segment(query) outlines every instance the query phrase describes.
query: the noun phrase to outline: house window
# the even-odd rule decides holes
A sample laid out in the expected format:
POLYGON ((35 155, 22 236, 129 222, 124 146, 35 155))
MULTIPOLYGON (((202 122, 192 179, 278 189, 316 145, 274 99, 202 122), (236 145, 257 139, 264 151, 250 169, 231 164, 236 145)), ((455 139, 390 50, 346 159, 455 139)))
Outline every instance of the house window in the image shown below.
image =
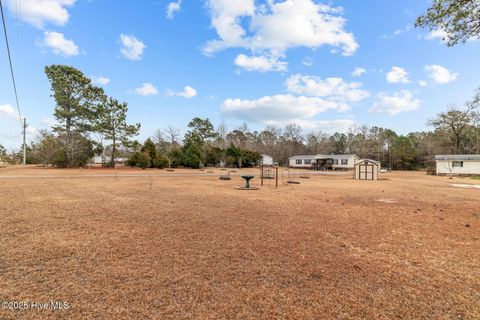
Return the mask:
POLYGON ((296 161, 296 165, 302 165, 302 160, 301 159, 297 159, 296 161))
POLYGON ((338 159, 334 159, 334 164, 336 165, 340 164, 339 163, 338 159))
POLYGON ((311 165, 312 162, 311 161, 313 160, 309 159, 305 159, 304 164, 307 165, 311 165))
POLYGON ((348 165, 348 159, 341 159, 341 165, 348 165))
POLYGON ((456 167, 463 167, 463 161, 453 161, 453 165, 451 166, 456 167))

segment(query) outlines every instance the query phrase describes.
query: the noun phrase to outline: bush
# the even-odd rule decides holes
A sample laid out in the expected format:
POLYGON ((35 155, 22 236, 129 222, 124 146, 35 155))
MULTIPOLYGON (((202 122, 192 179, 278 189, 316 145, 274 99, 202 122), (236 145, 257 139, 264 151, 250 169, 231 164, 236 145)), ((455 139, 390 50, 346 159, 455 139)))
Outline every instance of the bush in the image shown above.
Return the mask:
POLYGON ((161 169, 167 167, 169 162, 167 158, 163 155, 159 153, 158 153, 156 158, 153 163, 154 167, 161 169))
POLYGON ((139 162, 140 152, 137 151, 131 155, 127 161, 127 164, 132 167, 136 167, 138 162, 139 162))
POLYGON ((150 155, 148 151, 145 151, 138 154, 137 164, 136 165, 141 168, 144 169, 149 168, 151 165, 151 159, 150 155))
POLYGON ((144 144, 141 149, 141 152, 147 152, 149 156, 150 160, 150 165, 149 163, 148 167, 151 168, 157 167, 158 162, 157 164, 158 153, 156 149, 156 147, 152 140, 149 137, 144 143, 144 144))
POLYGON ((245 167, 252 167, 257 165, 261 159, 261 157, 260 153, 253 151, 247 150, 243 149, 245 150, 242 150, 242 165, 245 167))
POLYGON ((182 152, 182 161, 184 166, 189 167, 196 169, 200 168, 201 158, 201 151, 199 147, 198 146, 194 144, 190 144, 183 147, 182 152))
POLYGON ((183 156, 182 149, 180 148, 175 148, 168 153, 169 165, 170 167, 175 168, 179 166, 183 165, 183 156))

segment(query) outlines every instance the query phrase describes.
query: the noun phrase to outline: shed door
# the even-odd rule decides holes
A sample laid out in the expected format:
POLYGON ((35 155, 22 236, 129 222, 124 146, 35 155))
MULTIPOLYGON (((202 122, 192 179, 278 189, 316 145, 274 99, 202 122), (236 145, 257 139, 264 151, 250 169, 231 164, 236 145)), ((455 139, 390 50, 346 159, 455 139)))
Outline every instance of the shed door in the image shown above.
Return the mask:
POLYGON ((359 179, 362 180, 374 180, 374 165, 365 164, 359 166, 359 179))

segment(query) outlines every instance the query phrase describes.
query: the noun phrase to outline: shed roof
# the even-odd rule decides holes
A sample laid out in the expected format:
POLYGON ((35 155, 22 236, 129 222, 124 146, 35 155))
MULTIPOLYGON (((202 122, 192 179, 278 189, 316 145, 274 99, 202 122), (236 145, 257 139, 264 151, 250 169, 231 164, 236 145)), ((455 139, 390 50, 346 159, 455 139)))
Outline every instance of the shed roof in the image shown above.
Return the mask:
POLYGON ((466 155, 436 155, 434 158, 435 161, 480 161, 480 155, 468 154, 466 155))
POLYGON ((355 163, 356 166, 367 162, 375 165, 380 166, 380 162, 375 160, 369 159, 361 159, 360 161, 355 163))

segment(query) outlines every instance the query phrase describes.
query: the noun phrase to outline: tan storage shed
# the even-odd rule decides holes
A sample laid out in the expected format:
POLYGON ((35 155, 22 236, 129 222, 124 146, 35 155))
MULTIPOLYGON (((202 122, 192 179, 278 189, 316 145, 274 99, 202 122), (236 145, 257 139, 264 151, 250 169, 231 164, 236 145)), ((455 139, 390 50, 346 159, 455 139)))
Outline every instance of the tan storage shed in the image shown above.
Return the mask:
POLYGON ((374 180, 372 181, 378 180, 378 174, 380 167, 380 163, 376 161, 368 159, 364 159, 355 163, 354 178, 354 179, 363 180, 374 180))

